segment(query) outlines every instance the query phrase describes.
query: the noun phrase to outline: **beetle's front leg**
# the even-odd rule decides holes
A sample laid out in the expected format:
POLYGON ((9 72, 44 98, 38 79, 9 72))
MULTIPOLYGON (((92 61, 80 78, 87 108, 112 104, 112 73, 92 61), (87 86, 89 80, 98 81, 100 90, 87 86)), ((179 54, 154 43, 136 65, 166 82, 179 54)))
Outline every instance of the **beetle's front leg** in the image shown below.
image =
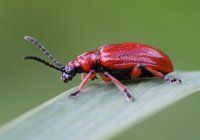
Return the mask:
POLYGON ((88 81, 88 79, 92 78, 95 74, 96 77, 96 74, 94 70, 90 70, 88 74, 86 74, 86 75, 82 81, 78 88, 74 93, 70 94, 70 97, 78 96, 83 88, 86 84, 88 81))
MULTIPOLYGON (((94 74, 93 74, 88 78, 91 79, 92 81, 96 79, 97 79, 96 74, 95 72, 94 74)), ((82 73, 81 76, 83 82, 84 78, 88 75, 86 73, 82 73)))
POLYGON ((82 73, 81 76, 82 81, 83 81, 87 74, 86 73, 82 73))

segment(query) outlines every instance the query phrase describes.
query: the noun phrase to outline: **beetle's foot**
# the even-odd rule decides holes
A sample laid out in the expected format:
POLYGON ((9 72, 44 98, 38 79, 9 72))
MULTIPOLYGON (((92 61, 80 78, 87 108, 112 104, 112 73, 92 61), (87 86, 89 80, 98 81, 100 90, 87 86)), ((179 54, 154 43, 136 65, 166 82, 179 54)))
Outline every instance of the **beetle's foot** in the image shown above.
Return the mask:
POLYGON ((73 98, 79 96, 80 95, 80 91, 76 91, 76 92, 70 94, 69 97, 69 98, 73 98))
POLYGON ((126 100, 129 101, 134 101, 135 99, 127 90, 123 91, 125 92, 126 100))
POLYGON ((165 77, 164 80, 171 83, 172 84, 180 84, 182 81, 180 79, 171 77, 165 77))

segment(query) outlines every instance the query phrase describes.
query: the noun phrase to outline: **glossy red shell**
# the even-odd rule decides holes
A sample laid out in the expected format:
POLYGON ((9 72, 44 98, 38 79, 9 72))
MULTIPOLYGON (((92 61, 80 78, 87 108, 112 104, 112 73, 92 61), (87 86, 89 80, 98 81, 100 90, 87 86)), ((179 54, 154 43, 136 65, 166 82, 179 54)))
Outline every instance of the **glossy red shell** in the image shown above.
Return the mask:
POLYGON ((166 74, 172 72, 173 70, 173 66, 171 61, 167 55, 165 53, 158 49, 150 46, 138 43, 122 43, 120 44, 106 45, 101 47, 97 49, 98 53, 99 60, 101 65, 105 67, 110 69, 114 69, 118 70, 123 69, 132 68, 138 64, 140 64, 146 66, 150 66, 154 69, 164 73, 166 74))

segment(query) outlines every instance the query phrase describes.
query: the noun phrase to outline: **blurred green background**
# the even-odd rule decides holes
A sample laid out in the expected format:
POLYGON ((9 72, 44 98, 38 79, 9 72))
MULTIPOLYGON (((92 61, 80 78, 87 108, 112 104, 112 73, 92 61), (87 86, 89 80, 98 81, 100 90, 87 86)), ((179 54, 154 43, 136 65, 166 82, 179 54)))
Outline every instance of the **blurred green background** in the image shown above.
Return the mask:
MULTIPOLYGON (((37 38, 64 64, 73 59, 79 54, 87 50, 93 49, 104 44, 131 41, 141 42, 155 46, 167 53, 173 61, 176 69, 185 70, 200 70, 199 62, 200 40, 200 7, 199 9, 200 2, 197 0, 170 0, 166 1, 158 0, 125 0, 121 1, 117 0, 59 0, 55 1, 51 0, 19 0, 0 0, 0 96, 0 125, 1 125, 32 108, 57 95, 73 86, 77 85, 80 81, 78 76, 71 82, 66 85, 60 81, 60 73, 38 63, 32 62, 27 62, 22 60, 23 56, 28 55, 37 55, 45 58, 39 50, 23 40, 23 36, 27 35, 31 35, 37 38)), ((199 120, 200 116, 200 112, 199 108, 200 98, 200 94, 195 94, 174 105, 166 110, 158 114, 154 117, 143 122, 139 125, 124 132, 115 137, 115 139, 141 139, 156 140, 179 139, 191 140, 200 139, 200 124, 199 120)))

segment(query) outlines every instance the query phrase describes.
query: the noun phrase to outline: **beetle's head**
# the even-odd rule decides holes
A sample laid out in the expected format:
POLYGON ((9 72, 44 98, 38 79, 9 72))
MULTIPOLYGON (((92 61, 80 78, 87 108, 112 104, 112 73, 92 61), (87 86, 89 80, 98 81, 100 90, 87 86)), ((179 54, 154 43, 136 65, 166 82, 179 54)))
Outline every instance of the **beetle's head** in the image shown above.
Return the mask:
POLYGON ((66 83, 67 82, 71 80, 72 80, 72 78, 76 75, 77 71, 77 67, 73 66, 66 66, 64 69, 64 71, 61 76, 61 80, 66 83))

